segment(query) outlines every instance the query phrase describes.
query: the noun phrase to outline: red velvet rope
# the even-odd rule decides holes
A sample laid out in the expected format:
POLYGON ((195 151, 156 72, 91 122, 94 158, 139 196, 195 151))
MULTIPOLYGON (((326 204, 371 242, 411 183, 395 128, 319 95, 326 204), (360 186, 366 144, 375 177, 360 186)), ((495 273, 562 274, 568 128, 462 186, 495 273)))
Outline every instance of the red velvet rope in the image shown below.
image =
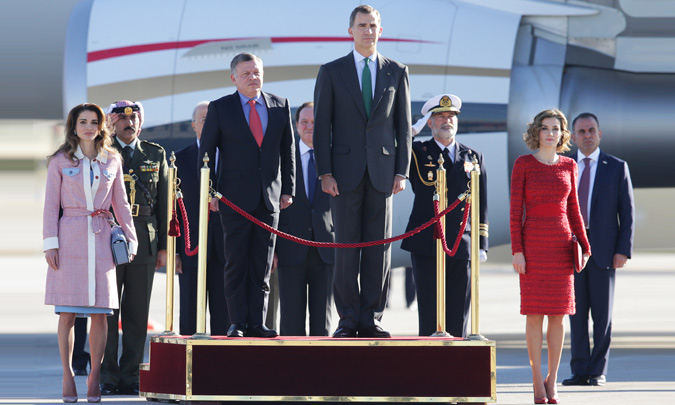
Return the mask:
POLYGON ((185 243, 185 252, 187 256, 193 256, 197 254, 199 246, 195 247, 195 249, 191 250, 191 244, 189 228, 189 223, 187 214, 186 209, 184 205, 183 198, 176 198, 182 215, 184 227, 185 243))
MULTIPOLYGON (((444 229, 442 223, 438 220, 437 224, 440 230, 440 239, 442 240, 442 244, 443 248, 447 255, 453 258, 456 253, 466 226, 470 208, 471 204, 467 200, 465 207, 462 224, 460 228, 459 232, 454 242, 452 250, 449 249, 447 243, 444 229)), ((437 217, 438 217, 439 211, 438 202, 435 201, 434 208, 437 217)))
MULTIPOLYGON (((458 198, 447 208, 442 212, 438 214, 425 223, 401 235, 381 240, 355 243, 339 243, 321 242, 305 240, 278 230, 260 221, 243 210, 221 195, 220 200, 233 210, 256 224, 266 230, 286 239, 305 245, 310 246, 328 248, 358 248, 386 244, 406 238, 418 233, 424 229, 430 226, 452 210, 462 201, 458 198)), ((438 201, 434 201, 435 211, 438 212, 438 201)))

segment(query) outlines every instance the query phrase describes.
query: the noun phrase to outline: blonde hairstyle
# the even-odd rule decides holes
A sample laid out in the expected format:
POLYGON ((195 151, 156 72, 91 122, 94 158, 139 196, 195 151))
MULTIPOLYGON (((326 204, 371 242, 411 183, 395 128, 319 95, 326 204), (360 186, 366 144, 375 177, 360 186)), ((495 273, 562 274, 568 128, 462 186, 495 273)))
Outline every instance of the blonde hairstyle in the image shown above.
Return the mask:
POLYGON ((536 150, 539 149, 539 134, 541 130, 543 120, 549 118, 556 118, 560 123, 562 134, 557 146, 556 151, 558 153, 563 153, 570 150, 571 142, 570 144, 571 136, 570 132, 568 129, 568 123, 566 117, 560 110, 554 109, 547 109, 537 114, 531 123, 528 123, 527 131, 523 134, 523 138, 528 148, 532 150, 536 150))
POLYGON ((112 139, 106 125, 106 116, 103 111, 98 105, 90 103, 84 103, 76 106, 70 110, 66 123, 65 134, 65 141, 53 154, 48 157, 48 160, 62 152, 65 153, 75 166, 79 165, 79 159, 74 156, 79 143, 79 139, 75 131, 78 118, 83 111, 91 111, 97 114, 98 122, 98 134, 94 140, 97 153, 99 153, 103 150, 113 154, 117 153, 112 147, 112 139))

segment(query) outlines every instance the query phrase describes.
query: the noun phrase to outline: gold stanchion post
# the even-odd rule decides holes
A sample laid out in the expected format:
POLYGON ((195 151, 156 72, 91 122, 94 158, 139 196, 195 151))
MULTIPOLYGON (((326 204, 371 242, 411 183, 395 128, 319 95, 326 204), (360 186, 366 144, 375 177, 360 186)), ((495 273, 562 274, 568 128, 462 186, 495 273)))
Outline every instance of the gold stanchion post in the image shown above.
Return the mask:
MULTIPOLYGON (((442 241, 439 237, 437 240, 437 275, 436 279, 437 285, 437 331, 430 336, 439 337, 453 337, 446 330, 446 311, 445 304, 446 300, 445 281, 445 264, 446 254, 443 247, 442 241)), ((436 192, 433 199, 439 201, 439 212, 447 209, 447 196, 446 171, 443 165, 444 161, 442 154, 438 158, 438 165, 436 183, 436 192)), ((445 217, 441 217, 439 221, 442 227, 445 231, 445 217)))
POLYGON ((488 340, 480 334, 479 327, 479 279, 480 257, 480 229, 479 225, 480 217, 480 196, 479 198, 480 186, 479 182, 480 174, 480 166, 475 156, 472 160, 473 167, 471 171, 471 185, 470 189, 471 195, 471 265, 471 333, 468 338, 471 340, 488 340))
MULTIPOLYGON (((166 273, 166 305, 165 330, 161 335, 176 335, 174 328, 174 292, 175 264, 176 243, 175 238, 167 234, 167 250, 166 273)), ((170 157, 170 165, 168 171, 168 175, 167 210, 167 224, 170 224, 175 206, 175 198, 177 170, 175 163, 176 158, 173 151, 170 157)))
POLYGON ((210 337, 206 332, 206 276, 207 254, 208 221, 210 196, 210 170, 208 164, 209 158, 207 153, 203 159, 204 164, 200 171, 199 226, 198 251, 198 267, 197 290, 197 308, 196 333, 191 337, 194 339, 210 339, 210 337))

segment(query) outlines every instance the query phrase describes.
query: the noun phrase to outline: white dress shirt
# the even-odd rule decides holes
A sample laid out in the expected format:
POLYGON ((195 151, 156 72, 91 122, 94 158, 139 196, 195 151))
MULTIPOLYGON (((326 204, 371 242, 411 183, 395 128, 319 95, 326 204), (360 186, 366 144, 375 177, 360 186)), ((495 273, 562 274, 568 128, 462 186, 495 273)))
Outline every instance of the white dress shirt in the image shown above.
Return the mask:
MULTIPOLYGON (((308 177, 308 170, 309 158, 310 156, 309 151, 312 149, 301 140, 300 139, 299 146, 299 150, 301 157, 302 168, 304 181, 305 194, 309 197, 309 192, 308 185, 310 180, 308 177)), ((312 180, 316 182, 316 179, 312 180)))
POLYGON ((453 141, 447 146, 446 146, 441 143, 436 139, 434 137, 434 140, 438 146, 441 150, 442 151, 447 148, 448 150, 448 154, 451 160, 451 163, 455 164, 454 163, 456 159, 456 154, 457 144, 453 138, 453 141))
MULTIPOLYGON (((354 49, 353 54, 354 56, 359 83, 359 87, 362 88, 362 77, 363 71, 365 64, 365 57, 363 56, 354 49)), ((374 55, 369 56, 369 67, 371 75, 372 95, 375 96, 375 87, 376 79, 377 63, 376 61, 377 57, 377 53, 372 54, 374 55)))

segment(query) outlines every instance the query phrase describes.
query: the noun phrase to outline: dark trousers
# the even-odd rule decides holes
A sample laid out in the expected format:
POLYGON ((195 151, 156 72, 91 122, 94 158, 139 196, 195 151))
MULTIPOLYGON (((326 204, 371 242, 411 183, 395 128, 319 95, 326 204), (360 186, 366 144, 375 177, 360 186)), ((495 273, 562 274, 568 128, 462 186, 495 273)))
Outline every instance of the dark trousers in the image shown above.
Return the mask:
POLYGON ((133 263, 116 267, 118 294, 120 298, 120 309, 114 310, 113 316, 107 317, 108 325, 108 334, 101 374, 101 382, 116 385, 120 387, 128 387, 139 382, 139 364, 143 361, 146 338, 150 299, 155 270, 155 264, 140 264, 135 265, 133 263), (122 322, 122 355, 118 356, 119 335, 118 328, 120 313, 122 322))
POLYGON ((409 307, 414 303, 416 295, 416 289, 413 270, 411 266, 407 266, 409 267, 405 267, 405 288, 406 306, 409 307))
POLYGON ((573 374, 594 376, 599 375, 606 375, 611 341, 612 319, 616 269, 604 269, 597 266, 591 256, 586 266, 580 273, 575 273, 575 290, 576 314, 570 316, 571 336, 571 369, 573 374), (589 311, 593 321, 593 347, 591 352, 589 337, 589 311))
MULTIPOLYGON (((386 303, 387 293, 389 286, 389 276, 391 253, 390 244, 355 249, 336 249, 334 299, 340 319, 338 326, 356 329, 368 328, 380 322, 386 303)), ((357 188, 348 192, 341 192, 338 196, 331 198, 331 207, 335 231, 335 238, 337 243, 348 243, 379 240, 391 236, 392 222, 392 195, 375 190, 366 172, 357 188)))
MULTIPOLYGON (((269 283, 276 235, 264 230, 247 219, 227 207, 221 202, 220 208, 224 237, 225 269, 224 278, 226 299, 230 320, 233 324, 252 325, 264 324, 266 314, 268 297, 270 289, 269 283)), ((277 229, 279 213, 269 211, 262 200, 256 209, 249 213, 263 222, 277 229)))
MULTIPOLYGON (((207 263, 206 280, 206 293, 208 306, 210 317, 210 334, 220 336, 226 335, 230 323, 225 296, 224 277, 224 263, 220 260, 216 254, 209 254, 209 259, 207 263)), ((183 273, 178 275, 180 288, 180 335, 192 335, 196 333, 197 306, 197 297, 198 275, 197 267, 189 267, 183 266, 183 273)))
POLYGON ((80 369, 86 369, 90 361, 90 354, 84 350, 87 338, 87 330, 88 318, 81 318, 77 317, 75 321, 74 328, 74 344, 72 362, 73 368, 80 369))
POLYGON ((333 299, 334 266, 323 262, 316 247, 309 247, 305 260, 302 264, 295 266, 279 266, 278 272, 279 278, 281 314, 281 335, 290 336, 306 336, 306 313, 309 312, 309 336, 327 336, 330 332, 331 314, 333 299))
MULTIPOLYGON (((446 320, 446 331, 456 337, 467 337, 471 295, 470 284, 470 261, 446 257, 446 273, 445 277, 446 285, 446 320)), ((437 297, 436 268, 436 257, 416 254, 411 254, 417 291, 419 330, 419 336, 428 336, 437 331, 437 313, 436 309, 437 297)))

